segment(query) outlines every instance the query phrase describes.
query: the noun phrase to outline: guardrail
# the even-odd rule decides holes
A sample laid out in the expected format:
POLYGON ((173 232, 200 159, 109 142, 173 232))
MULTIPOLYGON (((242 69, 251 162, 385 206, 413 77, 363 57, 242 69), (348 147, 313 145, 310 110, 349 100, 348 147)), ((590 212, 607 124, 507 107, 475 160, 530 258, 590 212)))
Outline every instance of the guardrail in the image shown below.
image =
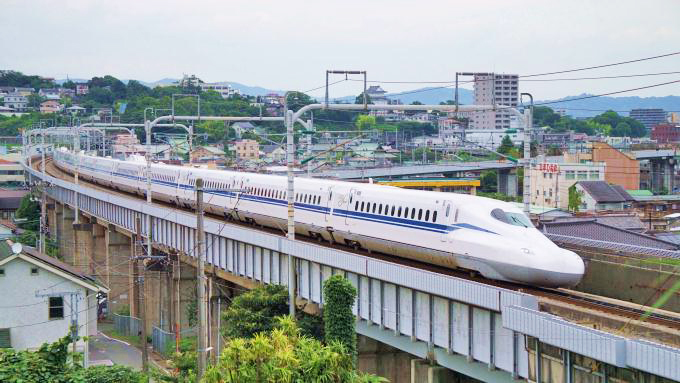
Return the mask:
POLYGON ((167 332, 159 328, 154 326, 152 329, 152 346, 155 351, 161 354, 168 356, 174 352, 175 348, 176 338, 175 334, 171 332, 167 332))
POLYGON ((116 314, 113 314, 114 326, 115 329, 118 334, 126 336, 140 336, 141 330, 140 319, 135 317, 116 314))

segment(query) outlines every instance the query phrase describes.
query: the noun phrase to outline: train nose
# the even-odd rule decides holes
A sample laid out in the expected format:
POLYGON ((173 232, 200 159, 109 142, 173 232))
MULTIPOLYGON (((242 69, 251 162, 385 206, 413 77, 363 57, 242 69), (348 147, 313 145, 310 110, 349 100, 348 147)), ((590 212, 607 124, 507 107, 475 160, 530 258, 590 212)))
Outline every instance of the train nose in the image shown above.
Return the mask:
POLYGON ((581 280, 585 271, 585 266, 584 262, 580 256, 573 252, 565 249, 561 249, 562 271, 556 275, 556 282, 558 282, 560 286, 568 287, 572 287, 578 284, 581 280))

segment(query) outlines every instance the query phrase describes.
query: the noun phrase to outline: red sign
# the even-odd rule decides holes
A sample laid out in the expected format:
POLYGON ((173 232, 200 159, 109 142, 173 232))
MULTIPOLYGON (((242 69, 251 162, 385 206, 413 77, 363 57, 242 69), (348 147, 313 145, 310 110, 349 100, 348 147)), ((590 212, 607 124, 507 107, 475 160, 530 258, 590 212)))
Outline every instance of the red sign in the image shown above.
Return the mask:
POLYGON ((559 167, 557 164, 551 163, 541 163, 539 164, 538 165, 538 170, 543 172, 554 173, 559 173, 559 167))

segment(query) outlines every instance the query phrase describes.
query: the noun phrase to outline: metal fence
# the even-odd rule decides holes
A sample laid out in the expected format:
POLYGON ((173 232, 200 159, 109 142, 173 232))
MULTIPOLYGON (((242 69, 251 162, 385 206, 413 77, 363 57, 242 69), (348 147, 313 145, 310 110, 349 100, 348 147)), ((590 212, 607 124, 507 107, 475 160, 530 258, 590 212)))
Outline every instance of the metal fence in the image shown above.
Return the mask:
POLYGON ((113 314, 114 323, 114 327, 117 333, 121 335, 128 336, 139 336, 141 332, 140 319, 133 317, 129 316, 125 316, 117 314, 113 314))
POLYGON ((175 345, 176 339, 175 334, 171 332, 166 332, 159 328, 154 326, 152 329, 152 344, 154 351, 162 354, 167 355, 171 354, 175 349, 175 345))

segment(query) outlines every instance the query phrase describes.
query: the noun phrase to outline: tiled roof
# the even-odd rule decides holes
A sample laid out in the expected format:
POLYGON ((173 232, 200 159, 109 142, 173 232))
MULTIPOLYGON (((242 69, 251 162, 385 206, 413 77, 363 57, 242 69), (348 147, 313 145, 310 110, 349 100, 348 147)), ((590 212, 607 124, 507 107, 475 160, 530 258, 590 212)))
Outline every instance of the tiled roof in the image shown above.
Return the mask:
POLYGON ((578 184, 598 203, 632 201, 632 198, 623 188, 610 185, 605 181, 579 181, 578 184))
POLYGON ((558 242, 563 242, 578 245, 614 250, 680 258, 680 247, 669 242, 650 236, 596 222, 594 218, 590 220, 554 222, 543 222, 540 229, 551 239, 558 242))

